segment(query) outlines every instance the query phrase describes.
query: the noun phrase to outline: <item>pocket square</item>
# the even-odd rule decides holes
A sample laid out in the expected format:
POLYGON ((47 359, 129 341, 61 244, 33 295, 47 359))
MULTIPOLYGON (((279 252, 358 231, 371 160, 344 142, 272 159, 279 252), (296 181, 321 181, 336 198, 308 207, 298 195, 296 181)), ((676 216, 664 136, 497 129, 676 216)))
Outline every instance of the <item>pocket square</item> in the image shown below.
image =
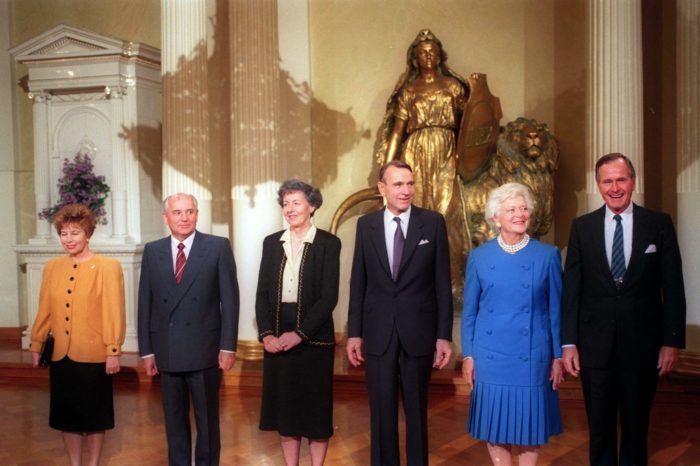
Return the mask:
POLYGON ((424 244, 428 244, 429 242, 429 240, 427 239, 424 239, 420 240, 420 241, 418 245, 419 245, 419 246, 424 244))
POLYGON ((645 254, 654 253, 657 251, 655 244, 650 244, 645 251, 645 254))

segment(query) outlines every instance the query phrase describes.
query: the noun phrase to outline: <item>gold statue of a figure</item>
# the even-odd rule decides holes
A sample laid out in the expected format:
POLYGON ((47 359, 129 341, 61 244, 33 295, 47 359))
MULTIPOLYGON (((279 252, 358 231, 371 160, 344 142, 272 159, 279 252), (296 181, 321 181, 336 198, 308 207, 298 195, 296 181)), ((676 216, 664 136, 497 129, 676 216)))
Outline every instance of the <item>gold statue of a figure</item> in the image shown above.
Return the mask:
POLYGON ((390 160, 400 158, 412 167, 415 181, 414 204, 443 214, 449 227, 448 236, 451 253, 452 278, 460 282, 469 240, 466 211, 460 193, 461 187, 457 172, 457 131, 460 125, 462 111, 469 96, 469 87, 466 81, 447 65, 447 55, 440 41, 429 29, 421 30, 407 50, 407 69, 400 77, 387 103, 385 116, 379 132, 375 155, 377 163, 381 165, 390 160))
MULTIPOLYGON (((466 80, 447 66, 447 55, 440 41, 429 29, 420 31, 407 50, 407 66, 388 100, 384 118, 378 133, 374 156, 379 165, 398 157, 412 166, 415 182, 414 205, 442 213, 447 223, 450 252, 453 296, 460 302, 467 253, 493 236, 484 218, 485 201, 489 191, 509 181, 520 181, 531 189, 535 204, 529 233, 536 237, 546 234, 552 222, 553 175, 558 165, 558 144, 546 126, 535 121, 522 118, 508 124, 501 134, 499 122, 502 115, 499 99, 490 94, 484 73, 471 73, 466 80)), ((336 232, 343 215, 354 206, 365 201, 375 201, 379 207, 381 198, 376 186, 356 192, 343 201, 334 214, 330 231, 336 232)))

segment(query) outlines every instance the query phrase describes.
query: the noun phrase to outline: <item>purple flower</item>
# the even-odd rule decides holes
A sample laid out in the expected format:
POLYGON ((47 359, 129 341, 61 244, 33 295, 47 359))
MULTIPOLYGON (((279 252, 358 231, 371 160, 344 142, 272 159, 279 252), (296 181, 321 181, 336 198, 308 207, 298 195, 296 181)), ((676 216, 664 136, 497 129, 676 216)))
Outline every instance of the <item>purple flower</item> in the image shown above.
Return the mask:
POLYGON ((37 214, 39 218, 51 221, 56 212, 66 205, 73 203, 80 203, 91 209, 96 214, 98 224, 107 224, 105 203, 110 189, 102 175, 98 176, 93 173, 94 166, 89 156, 78 153, 74 158, 72 162, 64 158, 64 165, 62 170, 63 176, 58 180, 59 200, 54 206, 44 209, 37 214))

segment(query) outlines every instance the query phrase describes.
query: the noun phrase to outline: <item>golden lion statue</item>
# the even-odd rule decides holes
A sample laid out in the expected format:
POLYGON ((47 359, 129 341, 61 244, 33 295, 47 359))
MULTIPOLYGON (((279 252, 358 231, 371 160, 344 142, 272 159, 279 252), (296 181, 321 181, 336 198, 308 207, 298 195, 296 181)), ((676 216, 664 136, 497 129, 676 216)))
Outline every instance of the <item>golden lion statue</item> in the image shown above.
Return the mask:
POLYGON ((492 155, 488 168, 479 176, 464 184, 463 197, 468 213, 468 222, 473 248, 494 237, 484 217, 484 212, 487 196, 492 189, 509 182, 518 182, 528 186, 532 193, 535 205, 531 216, 529 232, 532 237, 544 236, 552 226, 553 176, 558 166, 559 154, 559 146, 557 140, 550 132, 546 124, 521 117, 507 124, 498 138, 496 153, 492 155))

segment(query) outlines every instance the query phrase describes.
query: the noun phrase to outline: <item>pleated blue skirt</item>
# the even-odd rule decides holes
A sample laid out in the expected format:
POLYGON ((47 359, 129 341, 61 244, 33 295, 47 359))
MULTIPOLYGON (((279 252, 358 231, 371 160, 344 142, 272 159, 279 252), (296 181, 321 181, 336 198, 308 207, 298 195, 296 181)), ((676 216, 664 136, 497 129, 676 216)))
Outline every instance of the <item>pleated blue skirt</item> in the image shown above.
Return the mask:
POLYGON ((467 426, 469 433, 475 438, 493 443, 532 446, 546 444, 549 438, 562 432, 562 425, 558 395, 549 385, 526 387, 475 382, 471 396, 469 416, 467 426))

